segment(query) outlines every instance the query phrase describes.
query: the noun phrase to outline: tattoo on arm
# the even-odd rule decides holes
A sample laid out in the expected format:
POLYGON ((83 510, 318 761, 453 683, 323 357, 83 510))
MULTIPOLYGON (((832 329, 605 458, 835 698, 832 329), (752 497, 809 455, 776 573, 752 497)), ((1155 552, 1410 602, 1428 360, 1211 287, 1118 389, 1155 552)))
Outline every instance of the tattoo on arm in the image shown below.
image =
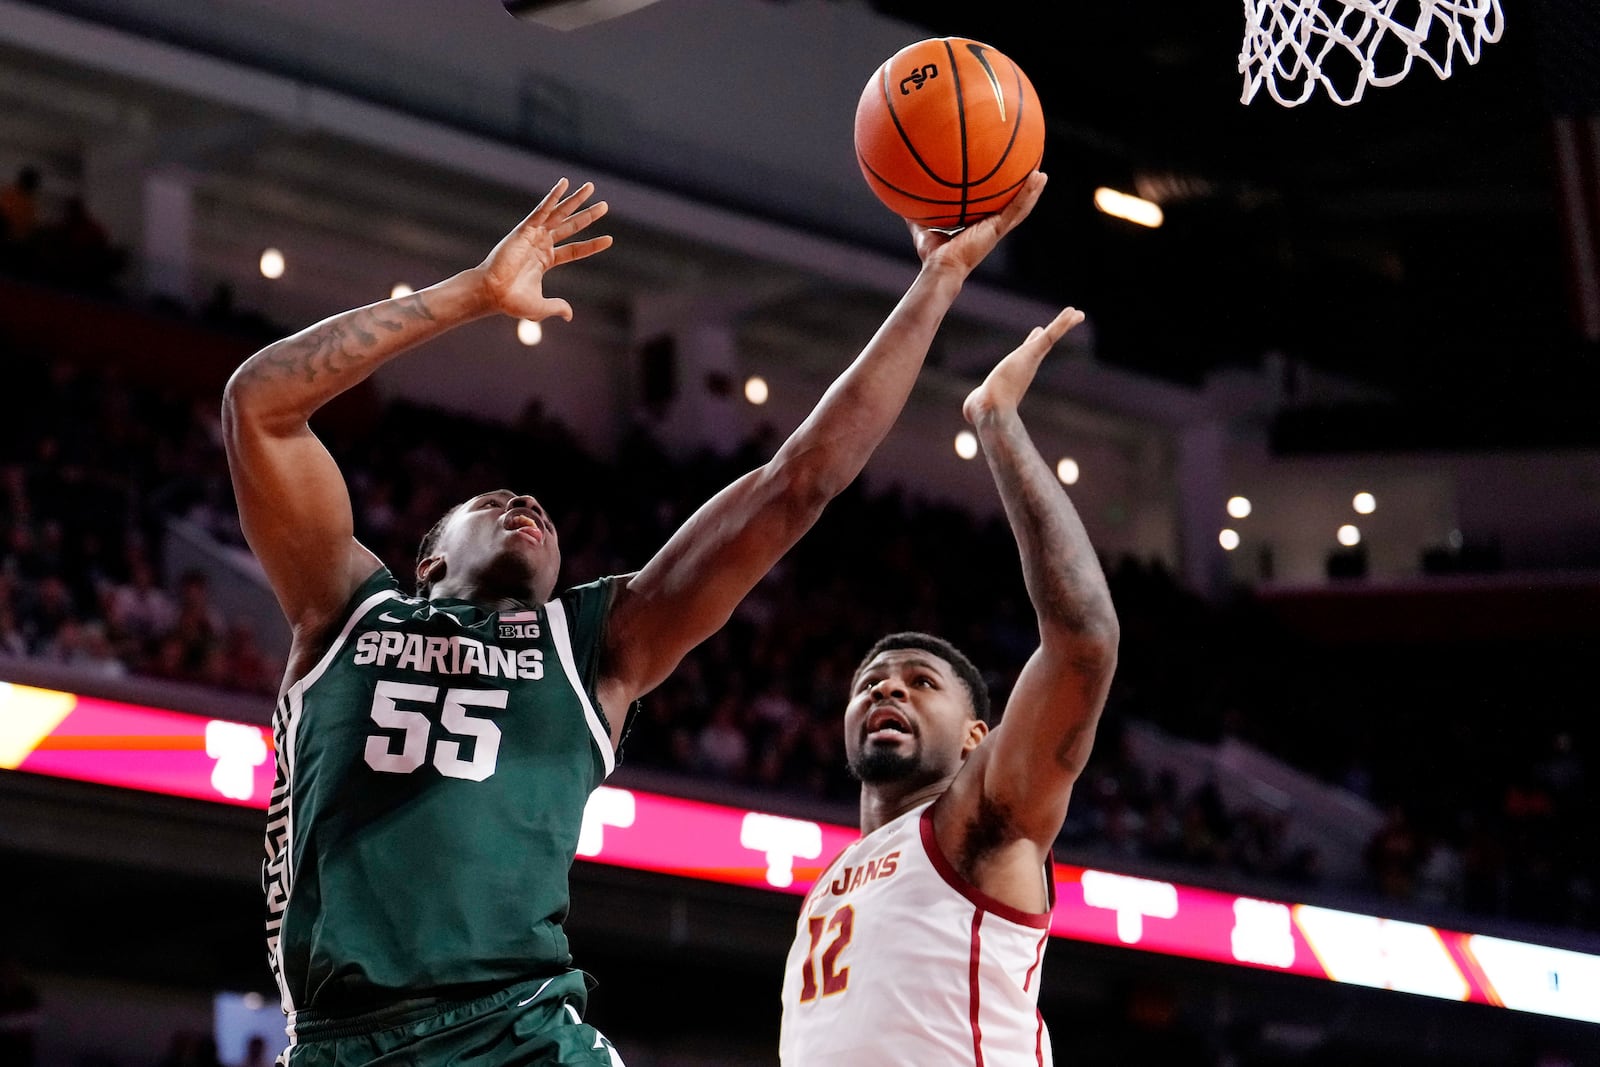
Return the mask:
POLYGON ((408 322, 432 322, 434 317, 421 294, 412 294, 394 302, 387 315, 376 307, 359 309, 333 318, 264 350, 251 373, 265 377, 294 378, 310 383, 323 374, 335 374, 361 362, 380 341, 375 326, 390 334, 404 331, 408 322))
POLYGON ((1014 415, 997 421, 986 436, 985 446, 991 458, 991 466, 1018 544, 1027 586, 1039 616, 1057 620, 1070 630, 1089 630, 1100 613, 1109 609, 1109 596, 1097 557, 1073 505, 1033 445, 1020 420, 1014 415))

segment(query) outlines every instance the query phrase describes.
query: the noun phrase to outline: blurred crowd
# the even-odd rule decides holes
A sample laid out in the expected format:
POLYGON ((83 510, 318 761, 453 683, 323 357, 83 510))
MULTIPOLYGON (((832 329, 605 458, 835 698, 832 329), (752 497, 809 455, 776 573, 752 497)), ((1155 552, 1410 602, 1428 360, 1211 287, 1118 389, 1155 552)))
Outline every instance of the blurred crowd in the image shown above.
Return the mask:
POLYGON ((126 251, 115 246, 105 225, 90 212, 83 198, 76 192, 62 192, 46 188, 40 168, 25 164, 0 191, 0 270, 76 290, 105 293, 113 290, 128 261, 126 251))
MULTIPOLYGON (((1090 859, 1138 858, 1304 886, 1325 881, 1317 850, 1286 845, 1287 812, 1226 805, 1213 781, 1185 792, 1171 774, 1138 765, 1119 733, 1135 719, 1195 741, 1243 740, 1381 807, 1389 816, 1368 847, 1366 888, 1391 898, 1600 929, 1595 893, 1596 848, 1585 829, 1596 812, 1580 710, 1562 702, 1576 652, 1558 643, 1514 648, 1328 649, 1297 639, 1247 596, 1222 604, 1197 599, 1155 562, 1104 560, 1123 631, 1120 664, 1093 759, 1075 794, 1061 845, 1090 859)), ((226 544, 242 545, 219 437, 219 398, 138 384, 113 369, 76 367, 39 353, 4 350, 19 403, 0 425, 0 654, 59 663, 96 676, 151 676, 264 695, 276 692, 283 665, 265 652, 259 636, 281 620, 222 617, 203 571, 166 572, 163 548, 167 521, 186 518, 226 544)), ((627 764, 834 801, 854 800, 839 724, 849 679, 866 647, 889 630, 924 629, 950 638, 986 671, 997 709, 1037 638, 1011 535, 1001 520, 858 485, 846 492, 716 634, 649 698, 623 753, 627 764)), ((391 402, 372 423, 321 428, 351 486, 358 536, 409 586, 419 537, 452 503, 496 485, 534 491, 557 519, 567 585, 638 568, 709 495, 769 456, 777 441, 759 433, 733 454, 671 458, 640 423, 611 460, 597 459, 536 403, 509 426, 391 402)))
POLYGON ((225 619, 212 603, 209 579, 200 571, 164 574, 161 549, 165 518, 201 510, 215 490, 220 449, 215 416, 181 400, 128 389, 111 376, 8 354, 18 392, 31 402, 16 407, 0 425, 0 653, 62 664, 96 677, 147 676, 264 694, 275 693, 282 667, 263 653, 252 618, 225 619))

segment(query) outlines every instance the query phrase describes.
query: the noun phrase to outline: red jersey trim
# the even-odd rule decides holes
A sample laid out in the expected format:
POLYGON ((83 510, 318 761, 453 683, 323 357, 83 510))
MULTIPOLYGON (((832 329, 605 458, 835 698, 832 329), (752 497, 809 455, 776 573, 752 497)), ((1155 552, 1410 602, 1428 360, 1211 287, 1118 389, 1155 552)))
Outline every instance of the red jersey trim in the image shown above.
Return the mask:
POLYGON ((1029 991, 1032 979, 1040 966, 1045 945, 1048 938, 1048 932, 1040 937, 1036 951, 1036 956, 1025 977, 1023 988, 1024 992, 1029 991))
POLYGON ((981 949, 980 928, 985 909, 979 906, 973 913, 969 962, 969 1012, 974 1051, 975 1067, 984 1067, 984 1061, 980 1020, 980 975, 981 949))
MULTIPOLYGON (((948 885, 977 907, 1019 925, 1036 929, 1048 929, 1052 912, 1034 913, 1026 912, 999 901, 969 883, 956 871, 943 854, 937 842, 933 826, 930 805, 920 816, 920 836, 925 852, 935 870, 948 885)), ((1048 899, 1053 909, 1054 899, 1053 878, 1046 877, 1048 899)))

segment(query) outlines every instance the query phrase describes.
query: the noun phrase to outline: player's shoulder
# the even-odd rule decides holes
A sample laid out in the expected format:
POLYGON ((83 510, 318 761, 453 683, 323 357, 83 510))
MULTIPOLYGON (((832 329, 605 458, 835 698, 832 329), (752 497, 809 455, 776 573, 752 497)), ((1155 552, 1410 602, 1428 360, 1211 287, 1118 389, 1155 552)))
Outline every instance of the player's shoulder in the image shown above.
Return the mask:
POLYGON ((601 594, 614 597, 619 590, 625 590, 638 571, 601 576, 587 582, 570 586, 560 594, 563 599, 576 596, 591 596, 601 594))
POLYGON ((361 581, 347 599, 343 608, 336 617, 337 620, 348 621, 369 612, 383 602, 393 600, 401 600, 417 604, 425 603, 424 598, 409 596, 402 591, 398 581, 388 567, 381 564, 361 581))
POLYGON ((619 598, 625 596, 627 583, 633 574, 616 574, 604 576, 581 584, 570 586, 553 598, 553 602, 561 604, 569 618, 574 624, 587 625, 600 625, 607 619, 619 598))
POLYGON ((290 667, 286 678, 299 680, 362 618, 378 609, 380 605, 399 600, 421 600, 406 597, 401 591, 397 580, 387 567, 380 564, 356 586, 339 609, 330 615, 295 628, 290 655, 290 667))

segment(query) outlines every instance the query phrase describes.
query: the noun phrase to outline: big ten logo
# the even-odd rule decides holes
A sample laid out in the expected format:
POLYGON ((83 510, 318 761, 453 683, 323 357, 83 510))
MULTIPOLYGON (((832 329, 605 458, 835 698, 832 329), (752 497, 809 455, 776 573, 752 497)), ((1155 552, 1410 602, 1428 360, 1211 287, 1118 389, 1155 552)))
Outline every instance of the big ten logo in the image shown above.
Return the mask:
POLYGON ((938 77, 938 67, 934 64, 926 64, 911 73, 900 81, 899 86, 901 96, 910 95, 912 91, 920 90, 926 82, 938 77))
POLYGON ((1178 903, 1176 887, 1170 883, 1150 880, 1086 869, 1081 879, 1084 901, 1088 906, 1115 911, 1118 938, 1126 944, 1136 944, 1143 938, 1143 918, 1171 919, 1177 915, 1178 903))
POLYGON ((218 794, 233 800, 248 801, 253 797, 255 790, 255 768, 266 762, 269 750, 260 728, 247 724, 211 720, 205 726, 205 748, 207 756, 216 761, 209 781, 218 794))
POLYGON ((507 622, 503 617, 496 627, 499 640, 525 640, 536 639, 541 636, 541 630, 539 624, 535 621, 507 622))
POLYGON ((777 889, 787 889, 794 881, 793 867, 795 858, 814 859, 822 853, 822 829, 817 823, 752 812, 745 815, 741 826, 740 847, 764 853, 767 865, 765 876, 768 884, 777 889))
POLYGON ((601 786, 592 793, 585 807, 580 830, 577 855, 588 859, 599 855, 604 845, 604 835, 606 827, 625 828, 633 825, 636 817, 636 799, 630 791, 618 788, 601 786))

